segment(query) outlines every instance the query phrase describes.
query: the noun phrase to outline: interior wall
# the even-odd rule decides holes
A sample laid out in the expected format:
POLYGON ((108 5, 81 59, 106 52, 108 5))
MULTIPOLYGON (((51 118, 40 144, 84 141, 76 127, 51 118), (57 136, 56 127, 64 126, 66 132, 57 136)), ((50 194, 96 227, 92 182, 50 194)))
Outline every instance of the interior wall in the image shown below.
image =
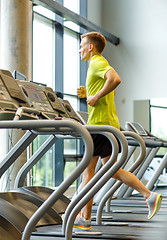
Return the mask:
POLYGON ((87 0, 87 14, 88 20, 100 26, 101 26, 102 22, 102 0, 87 0))
MULTIPOLYGON (((102 17, 101 22, 103 28, 120 38, 120 43, 117 47, 107 42, 107 46, 104 55, 119 74, 122 81, 116 92, 116 103, 117 111, 120 121, 121 126, 124 127, 126 121, 133 121, 133 104, 134 100, 143 100, 153 98, 166 97, 167 75, 166 67, 167 57, 167 32, 166 28, 167 16, 167 1, 163 0, 118 0, 101 0, 101 5, 102 17)), ((92 0, 88 0, 89 4, 92 0)))

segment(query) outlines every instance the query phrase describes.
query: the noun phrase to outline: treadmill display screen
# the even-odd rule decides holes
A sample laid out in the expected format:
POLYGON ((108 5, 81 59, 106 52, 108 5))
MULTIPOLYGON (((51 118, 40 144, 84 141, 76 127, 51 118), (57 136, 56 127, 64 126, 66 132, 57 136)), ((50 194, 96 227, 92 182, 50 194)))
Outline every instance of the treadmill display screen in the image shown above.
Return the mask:
POLYGON ((36 101, 41 102, 45 102, 43 95, 42 97, 42 92, 39 91, 41 90, 33 88, 25 87, 26 91, 28 94, 29 98, 33 101, 33 100, 36 101))
POLYGON ((41 111, 49 112, 53 112, 53 110, 44 93, 44 92, 39 89, 34 87, 24 86, 25 92, 29 98, 32 102, 35 108, 41 111))

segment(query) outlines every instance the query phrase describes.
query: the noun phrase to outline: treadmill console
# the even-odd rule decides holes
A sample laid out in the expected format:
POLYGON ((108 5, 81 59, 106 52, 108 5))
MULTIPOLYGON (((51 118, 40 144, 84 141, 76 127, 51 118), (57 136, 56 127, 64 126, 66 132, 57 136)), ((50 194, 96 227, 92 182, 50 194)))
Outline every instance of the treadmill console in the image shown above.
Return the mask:
POLYGON ((5 86, 3 81, 2 78, 2 74, 0 74, 0 108, 11 109, 16 109, 16 107, 14 103, 13 104, 12 99, 7 90, 6 86, 5 86))
POLYGON ((148 136, 148 134, 145 130, 139 123, 133 122, 134 123, 130 122, 126 122, 125 126, 126 130, 135 132, 142 136, 148 136))
POLYGON ((72 107, 69 101, 58 98, 56 94, 52 88, 32 82, 21 80, 14 79, 13 75, 9 71, 5 70, 0 70, 0 120, 10 120, 14 119, 17 109, 23 107, 23 113, 20 119, 54 119, 58 117, 65 118, 70 118, 75 120, 83 124, 82 120, 79 117, 72 107), (32 113, 31 111, 32 108, 32 113))
POLYGON ((68 113, 69 118, 73 119, 81 123, 82 123, 82 122, 79 117, 74 110, 71 105, 69 101, 68 100, 60 99, 61 102, 63 106, 66 111, 67 115, 68 113))
MULTIPOLYGON (((12 120, 14 117, 17 110, 20 106, 29 107, 31 107, 28 101, 27 102, 27 97, 19 86, 15 79, 14 79, 12 75, 9 71, 5 70, 0 70, 0 120, 12 120)), ((34 115, 30 116, 30 114, 23 114, 23 117, 21 118, 27 118, 29 115, 29 118, 33 118, 34 120, 35 116, 34 115)))
POLYGON ((49 102, 56 114, 60 117, 69 118, 69 117, 65 109, 60 100, 57 96, 55 92, 54 92, 52 88, 48 87, 46 87, 42 86, 44 92, 49 102))
POLYGON ((11 97, 12 98, 17 101, 14 102, 19 105, 20 103, 22 106, 29 107, 30 107, 30 104, 29 104, 25 95, 21 89, 20 88, 18 84, 9 71, 4 70, 0 70, 0 74, 1 80, 6 88, 8 92, 11 97))
POLYGON ((58 114, 56 114, 46 95, 43 90, 43 86, 40 85, 32 82, 25 81, 19 80, 15 80, 19 83, 18 84, 31 103, 31 107, 35 108, 37 110, 41 113, 41 117, 45 118, 52 119, 58 116, 58 114))

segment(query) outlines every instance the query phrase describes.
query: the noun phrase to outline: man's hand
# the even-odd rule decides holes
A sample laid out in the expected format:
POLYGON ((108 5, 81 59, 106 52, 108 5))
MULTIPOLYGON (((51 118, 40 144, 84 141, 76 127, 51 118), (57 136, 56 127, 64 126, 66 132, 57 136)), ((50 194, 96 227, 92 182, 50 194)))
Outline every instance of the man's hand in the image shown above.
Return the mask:
POLYGON ((95 94, 94 96, 90 96, 87 100, 87 104, 93 107, 96 105, 99 99, 98 98, 95 94))
POLYGON ((79 86, 81 87, 77 88, 77 94, 79 98, 85 98, 86 96, 86 88, 83 86, 79 86))

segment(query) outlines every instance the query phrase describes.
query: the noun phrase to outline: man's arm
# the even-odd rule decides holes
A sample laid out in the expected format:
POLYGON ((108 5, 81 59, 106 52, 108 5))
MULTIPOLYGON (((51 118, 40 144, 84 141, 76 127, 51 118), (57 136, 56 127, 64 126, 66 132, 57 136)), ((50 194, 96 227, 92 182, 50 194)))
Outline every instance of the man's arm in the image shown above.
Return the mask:
POLYGON ((113 68, 106 72, 104 79, 105 77, 106 81, 102 89, 97 93, 93 96, 90 96, 87 100, 88 105, 92 106, 92 107, 96 105, 99 99, 104 96, 113 91, 121 82, 121 80, 119 76, 116 71, 113 68))

